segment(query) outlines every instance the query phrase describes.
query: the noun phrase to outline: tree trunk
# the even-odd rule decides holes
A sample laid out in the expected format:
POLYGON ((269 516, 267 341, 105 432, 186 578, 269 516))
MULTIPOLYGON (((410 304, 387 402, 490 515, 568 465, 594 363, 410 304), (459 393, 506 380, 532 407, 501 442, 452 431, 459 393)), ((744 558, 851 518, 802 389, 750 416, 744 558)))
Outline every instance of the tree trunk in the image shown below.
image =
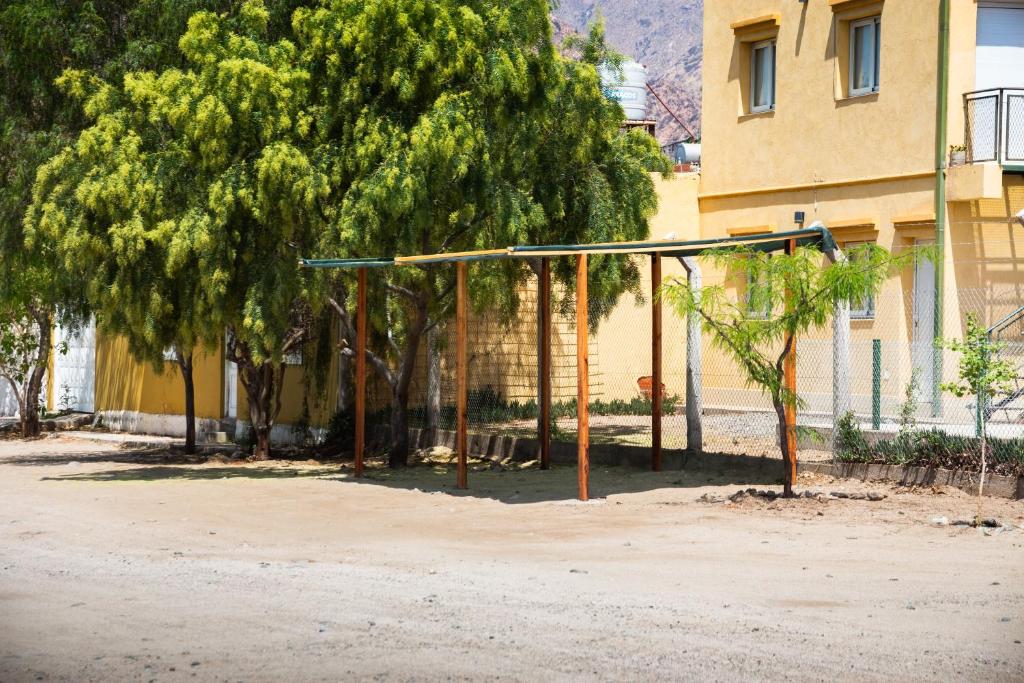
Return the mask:
POLYGON ((783 458, 784 471, 783 484, 784 489, 783 494, 784 497, 792 497, 793 493, 793 486, 794 482, 790 479, 791 465, 795 458, 795 454, 789 452, 789 442, 787 436, 786 411, 784 403, 781 398, 773 397, 773 405, 777 414, 778 424, 778 431, 780 447, 783 458))
POLYGON ((981 468, 979 484, 976 520, 976 525, 980 525, 982 514, 982 501, 986 473, 987 427, 987 422, 984 411, 982 414, 981 447, 981 468))
POLYGON ((405 467, 408 463, 408 459, 410 450, 408 428, 408 394, 403 396, 395 394, 392 401, 390 421, 391 435, 391 443, 389 451, 389 468, 405 467))
POLYGON ((196 451, 196 431, 195 398, 193 367, 193 356, 191 352, 186 355, 176 348, 175 355, 181 371, 184 385, 186 430, 185 441, 185 452, 193 455, 196 451))
POLYGON ((39 409, 40 396, 42 389, 42 381, 48 369, 52 343, 52 327, 50 315, 45 312, 37 310, 30 311, 39 329, 39 344, 36 354, 35 365, 30 371, 24 390, 24 401, 21 419, 22 438, 38 437, 41 432, 39 409))
MULTIPOLYGON (((280 383, 278 379, 279 373, 272 363, 265 362, 257 367, 246 353, 237 354, 240 379, 246 392, 250 425, 256 440, 251 458, 257 462, 269 459, 271 452, 270 438, 273 426, 280 408, 280 383)), ((282 363, 280 371, 284 372, 282 363)))
POLYGON ((427 303, 425 298, 417 301, 414 318, 407 334, 406 344, 392 388, 391 427, 391 445, 389 453, 389 467, 394 468, 407 466, 410 452, 408 429, 408 403, 411 383, 418 351, 427 322, 427 303))
POLYGON ((338 366, 338 387, 336 401, 336 409, 339 411, 346 411, 351 409, 354 401, 354 397, 352 365, 352 358, 343 352, 339 357, 338 366))

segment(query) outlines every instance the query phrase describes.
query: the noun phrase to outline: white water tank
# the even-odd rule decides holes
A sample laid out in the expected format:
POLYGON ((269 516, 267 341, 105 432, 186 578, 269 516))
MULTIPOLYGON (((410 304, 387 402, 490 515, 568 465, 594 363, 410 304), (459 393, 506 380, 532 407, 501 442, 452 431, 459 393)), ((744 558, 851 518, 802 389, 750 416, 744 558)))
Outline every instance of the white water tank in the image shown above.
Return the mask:
POLYGON ((701 143, 679 143, 675 146, 674 155, 674 161, 679 164, 686 163, 700 163, 701 159, 701 143))
POLYGON ((635 61, 626 61, 621 64, 621 72, 607 65, 600 67, 600 72, 602 87, 608 97, 619 102, 625 112, 626 120, 646 120, 647 108, 647 71, 645 66, 635 61))

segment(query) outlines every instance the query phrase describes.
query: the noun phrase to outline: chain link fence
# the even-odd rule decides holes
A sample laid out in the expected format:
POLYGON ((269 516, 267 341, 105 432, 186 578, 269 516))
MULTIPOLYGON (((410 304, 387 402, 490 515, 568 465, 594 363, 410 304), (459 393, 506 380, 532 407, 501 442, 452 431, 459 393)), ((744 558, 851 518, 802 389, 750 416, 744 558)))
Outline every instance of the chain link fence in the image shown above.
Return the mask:
MULTIPOLYGON (((978 411, 972 399, 958 399, 935 390, 936 355, 933 337, 934 294, 910 272, 891 278, 873 302, 857 304, 850 325, 848 406, 864 430, 893 436, 910 422, 920 429, 937 428, 957 435, 974 436, 978 411)), ((539 417, 539 331, 537 277, 531 277, 520 287, 518 309, 506 317, 471 306, 468 337, 468 416, 471 452, 506 453, 515 440, 537 438, 539 417)), ((589 309, 608 312, 592 323, 589 338, 591 443, 650 448, 652 441, 652 287, 648 257, 634 257, 641 272, 641 287, 614 302, 592 298, 589 309)), ((701 378, 703 451, 780 459, 777 415, 767 394, 749 383, 733 359, 718 346, 710 332, 703 331, 701 378)), ((988 328, 1009 315, 1011 319, 1000 332, 1005 355, 1024 371, 1024 254, 1009 258, 961 258, 949 267, 949 282, 972 280, 983 284, 947 291, 946 329, 962 332, 971 313, 988 328)), ((798 339, 797 362, 799 457, 804 461, 831 459, 835 425, 833 387, 835 360, 831 325, 798 339)), ((431 432, 435 444, 454 445, 456 391, 454 322, 435 329, 423 352, 410 400, 413 427, 431 432)), ((552 310, 552 436, 555 443, 576 441, 576 324, 574 292, 556 288, 552 310)), ((687 322, 666 302, 662 311, 663 369, 663 449, 687 448, 687 424, 685 415, 687 322)), ((992 435, 999 437, 1024 437, 1024 393, 991 411, 992 435)), ((942 380, 955 379, 959 359, 950 351, 941 351, 942 380)), ((684 268, 673 259, 663 259, 664 277, 686 279, 684 268)), ((704 286, 730 284, 706 263, 704 286)), ((473 269, 489 267, 481 263, 470 268, 470 298, 473 292, 473 269)))

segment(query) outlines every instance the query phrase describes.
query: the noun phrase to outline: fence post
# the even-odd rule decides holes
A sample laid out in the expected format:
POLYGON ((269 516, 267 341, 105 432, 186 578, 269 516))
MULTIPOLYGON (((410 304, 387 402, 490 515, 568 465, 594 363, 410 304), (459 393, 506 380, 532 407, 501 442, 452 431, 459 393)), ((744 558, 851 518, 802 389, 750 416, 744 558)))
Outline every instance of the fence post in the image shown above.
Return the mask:
MULTIPOLYGON (((685 401, 687 428, 687 448, 690 452, 698 455, 702 453, 702 330, 699 315, 689 315, 687 320, 686 391, 685 401)), ((699 301, 702 284, 702 273, 696 259, 692 257, 681 257, 679 260, 687 272, 688 285, 695 299, 699 301)))
MULTIPOLYGON (((796 348, 797 340, 794 334, 789 352, 784 362, 784 380, 786 389, 794 399, 785 405, 785 436, 789 461, 785 463, 784 490, 784 496, 793 496, 792 490, 797 478, 797 438, 796 433, 797 411, 795 400, 797 392, 797 363, 796 348)), ((785 296, 787 313, 792 312, 794 304, 793 293, 787 289, 785 296)), ((797 247, 795 238, 787 241, 785 249, 786 255, 793 256, 797 247)))
POLYGON ((551 421, 551 390, 552 356, 551 277, 550 262, 549 258, 542 258, 540 266, 539 287, 538 291, 540 319, 539 342, 539 372, 540 408, 539 423, 541 469, 550 469, 551 421))
POLYGON ((456 405, 457 411, 456 427, 457 473, 457 488, 462 489, 468 488, 467 449, 468 451, 467 434, 468 369, 467 364, 468 310, 467 265, 466 261, 457 261, 456 266, 456 373, 457 395, 456 405))
POLYGON ((355 477, 362 477, 364 468, 365 430, 366 381, 367 327, 367 268, 360 268, 357 273, 356 354, 355 432, 355 477))
POLYGON ((589 378, 588 355, 588 303, 587 254, 577 254, 576 287, 577 367, 578 473, 578 496, 580 501, 587 501, 589 497, 589 378))
POLYGON ((881 386, 882 364, 882 351, 881 340, 875 338, 872 343, 872 423, 873 430, 879 430, 881 423, 881 386))
POLYGON ((849 301, 837 301, 834 306, 833 325, 833 389, 832 393, 833 403, 832 449, 835 453, 837 431, 836 426, 841 418, 851 409, 850 394, 850 306, 849 301))
POLYGON ((661 471, 662 449, 662 414, 663 410, 662 381, 662 303, 658 293, 662 276, 661 257, 660 253, 653 253, 652 258, 651 270, 652 276, 652 333, 651 337, 652 349, 652 470, 656 472, 661 471))
POLYGON ((427 427, 430 432, 431 444, 433 444, 440 426, 441 404, 441 360, 440 353, 441 331, 440 324, 435 324, 427 331, 427 406, 427 427))

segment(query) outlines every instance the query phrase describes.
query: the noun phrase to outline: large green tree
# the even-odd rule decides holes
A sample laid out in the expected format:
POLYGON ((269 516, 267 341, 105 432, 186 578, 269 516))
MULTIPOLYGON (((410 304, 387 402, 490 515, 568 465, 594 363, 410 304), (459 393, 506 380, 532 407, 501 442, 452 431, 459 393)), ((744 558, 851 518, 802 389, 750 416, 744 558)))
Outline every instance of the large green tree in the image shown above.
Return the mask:
MULTIPOLYGON (((670 171, 653 138, 639 132, 622 133, 623 110, 603 94, 596 66, 610 56, 598 30, 584 46, 579 61, 562 57, 553 44, 546 0, 375 0, 323 0, 316 9, 299 9, 294 21, 316 96, 315 137, 334 188, 318 253, 322 255, 376 256, 442 253, 529 243, 566 243, 647 238, 649 217, 657 207, 650 170, 670 171)), ((451 314, 455 271, 449 264, 389 269, 375 281, 371 310, 377 341, 368 359, 391 391, 390 465, 404 465, 409 453, 407 416, 411 381, 426 330, 451 314)), ((474 304, 511 312, 517 305, 517 287, 531 272, 524 261, 482 265, 471 270, 474 304)), ((619 294, 638 285, 638 271, 630 260, 598 256, 591 264, 596 315, 610 308, 619 294)), ((341 318, 347 338, 354 339, 350 281, 338 276, 331 301, 341 318)), ((563 281, 572 282, 573 270, 567 262, 555 270, 563 281)))
MULTIPOLYGON (((64 69, 85 70, 117 85, 128 71, 183 66, 186 58, 177 45, 191 15, 199 10, 226 11, 234 4, 231 0, 66 0, 9 0, 0 7, 0 301, 6 314, 0 325, 23 328, 26 319, 32 319, 31 330, 36 330, 33 366, 25 376, 31 398, 25 401, 31 414, 23 422, 27 434, 39 432, 36 409, 50 351, 52 326, 59 317, 68 325, 81 324, 94 302, 86 297, 82 274, 91 272, 93 264, 78 263, 76 269, 65 268, 53 244, 45 239, 27 245, 21 221, 31 200, 31 190, 38 168, 93 122, 77 101, 55 85, 64 69)), ((162 353, 153 332, 153 320, 147 327, 117 316, 118 306, 98 312, 98 326, 130 335, 134 353, 161 363, 162 353)), ((280 35, 290 31, 291 12, 301 0, 268 0, 270 34, 280 35)), ((189 334, 169 336, 188 341, 189 334)), ((192 354, 189 346, 182 359, 192 354)), ((111 254, 107 266, 116 262, 111 254)))
POLYGON ((179 43, 185 67, 126 73, 122 85, 110 83, 91 72, 67 70, 57 82, 69 95, 81 101, 91 126, 38 171, 33 202, 24 222, 33 245, 55 244, 61 267, 80 274, 89 299, 115 330, 128 334, 137 354, 151 358, 173 343, 184 354, 196 344, 226 344, 227 357, 238 365, 256 441, 255 458, 268 457, 270 433, 279 410, 285 355, 304 343, 311 316, 298 272, 295 248, 311 248, 321 212, 319 204, 330 196, 328 181, 309 154, 308 74, 297 66, 297 50, 290 41, 269 39, 270 14, 262 2, 249 1, 234 14, 203 12, 193 15, 179 43))

